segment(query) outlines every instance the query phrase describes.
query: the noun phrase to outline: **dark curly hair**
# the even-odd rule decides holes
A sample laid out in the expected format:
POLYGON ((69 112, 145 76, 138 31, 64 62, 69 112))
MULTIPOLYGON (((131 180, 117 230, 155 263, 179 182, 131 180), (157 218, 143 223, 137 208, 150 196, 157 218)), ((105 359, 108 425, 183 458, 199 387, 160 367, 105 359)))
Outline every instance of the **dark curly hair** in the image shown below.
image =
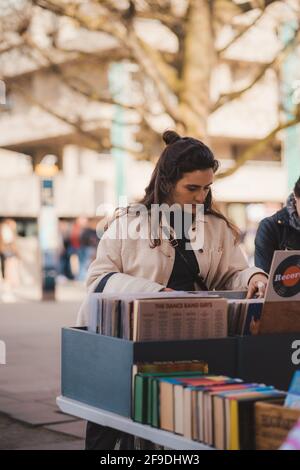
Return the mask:
MULTIPOLYGON (((168 197, 178 181, 182 178, 185 173, 202 170, 212 169, 214 173, 218 170, 220 161, 216 160, 211 150, 201 141, 191 137, 182 137, 174 131, 168 130, 163 133, 163 139, 166 144, 166 146, 157 162, 149 184, 145 190, 145 195, 139 203, 144 205, 150 210, 152 204, 161 204, 167 201, 168 197)), ((204 204, 204 213, 213 215, 224 220, 232 231, 237 242, 240 234, 238 229, 218 210, 213 200, 211 190, 209 191, 204 204)), ((154 246, 160 245, 160 240, 154 240, 154 246)))
MULTIPOLYGON (((216 160, 211 150, 201 141, 191 137, 181 137, 176 131, 168 130, 164 132, 162 137, 166 145, 157 162, 151 177, 149 185, 145 189, 145 195, 138 203, 145 206, 150 211, 152 205, 166 203, 177 182, 182 178, 184 174, 198 170, 206 170, 211 168, 215 174, 219 167, 219 161, 216 160)), ((238 241, 240 234, 238 228, 225 217, 217 208, 213 200, 211 190, 209 191, 204 204, 204 210, 205 214, 210 214, 224 220, 233 233, 235 240, 238 241)), ((115 213, 115 219, 129 212, 130 207, 124 209, 117 209, 115 213)), ((161 243, 161 239, 151 238, 151 247, 159 246, 161 243)))
POLYGON ((205 170, 211 168, 215 173, 219 166, 219 162, 215 159, 213 154, 209 148, 202 142, 196 139, 189 137, 181 137, 174 131, 166 131, 163 135, 163 139, 166 145, 157 163, 148 186, 145 190, 145 196, 140 202, 148 208, 153 204, 160 204, 166 202, 171 191, 179 180, 183 177, 184 173, 192 172, 196 170, 205 170))
POLYGON ((299 177, 295 184, 294 189, 294 193, 296 198, 300 198, 300 177, 299 177))

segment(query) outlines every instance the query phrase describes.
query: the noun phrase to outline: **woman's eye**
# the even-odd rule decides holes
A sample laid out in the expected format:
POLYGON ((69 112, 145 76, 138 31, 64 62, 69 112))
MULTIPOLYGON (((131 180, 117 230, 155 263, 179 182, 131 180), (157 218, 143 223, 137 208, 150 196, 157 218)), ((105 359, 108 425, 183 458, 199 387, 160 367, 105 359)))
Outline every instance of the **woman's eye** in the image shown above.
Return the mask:
MULTIPOLYGON (((187 188, 189 191, 195 191, 199 188, 191 186, 187 188)), ((204 189, 203 187, 204 191, 208 192, 210 188, 211 187, 205 187, 204 189)))

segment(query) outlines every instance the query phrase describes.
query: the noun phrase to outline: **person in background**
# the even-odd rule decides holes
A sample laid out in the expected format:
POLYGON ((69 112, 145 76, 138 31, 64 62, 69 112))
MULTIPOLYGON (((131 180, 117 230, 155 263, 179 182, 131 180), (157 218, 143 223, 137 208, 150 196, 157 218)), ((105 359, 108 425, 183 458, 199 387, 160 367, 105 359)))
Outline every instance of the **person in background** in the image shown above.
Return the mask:
MULTIPOLYGON (((117 293, 154 292, 174 290, 207 290, 220 289, 239 290, 248 289, 248 298, 257 294, 263 297, 267 279, 266 273, 255 267, 250 268, 239 246, 238 239, 238 231, 214 205, 211 186, 219 164, 211 151, 202 141, 189 137, 182 137, 173 131, 167 131, 162 135, 166 146, 159 158, 144 196, 140 203, 145 210, 144 215, 145 219, 140 219, 130 211, 130 206, 115 216, 99 242, 96 259, 90 266, 87 278, 88 292, 117 293), (170 223, 177 238, 169 236, 164 239, 159 230, 145 238, 131 236, 127 230, 129 224, 137 222, 137 231, 152 215, 152 209, 163 204, 170 208, 175 203, 182 216, 187 204, 194 218, 188 234, 181 237, 176 235, 177 228, 170 223), (186 244, 192 237, 192 232, 197 230, 198 225, 204 229, 204 248, 187 249, 186 244), (204 216, 197 219, 198 204, 204 209, 204 216), (119 226, 123 235, 114 236, 114 229, 119 226)), ((113 449, 120 435, 118 431, 89 422, 87 426, 86 449, 113 449)), ((82 306, 78 315, 77 326, 87 325, 88 296, 82 306)), ((125 436, 128 441, 131 437, 125 436)))
POLYGON ((300 176, 295 184, 293 192, 289 196, 285 207, 273 215, 262 220, 259 225, 255 239, 255 265, 269 274, 273 256, 275 250, 300 250, 300 176))
POLYGON ((71 268, 70 258, 71 254, 71 243, 70 239, 71 225, 69 221, 64 220, 60 220, 59 223, 60 248, 59 259, 59 274, 62 279, 66 279, 73 280, 74 278, 71 268))
POLYGON ((92 262, 96 257, 97 248, 99 241, 96 230, 97 224, 97 219, 92 219, 87 222, 87 226, 82 229, 80 236, 80 253, 79 257, 80 261, 80 265, 79 280, 84 281, 87 273, 88 268, 92 262))
POLYGON ((71 228, 70 235, 70 257, 71 269, 74 276, 76 280, 83 280, 80 277, 82 264, 84 261, 82 256, 81 245, 81 235, 84 229, 87 225, 87 217, 77 217, 71 228), (71 259, 76 257, 76 269, 74 269, 74 264, 71 259))
POLYGON ((4 266, 5 262, 4 251, 4 244, 2 232, 2 227, 3 223, 1 221, 0 224, 0 255, 1 273, 1 277, 4 281, 5 275, 5 271, 4 266))
POLYGON ((4 219, 0 226, 0 243, 1 265, 2 279, 3 277, 5 291, 4 295, 7 301, 14 300, 13 292, 12 292, 14 288, 18 287, 19 283, 18 249, 17 248, 17 227, 16 222, 12 219, 4 219))

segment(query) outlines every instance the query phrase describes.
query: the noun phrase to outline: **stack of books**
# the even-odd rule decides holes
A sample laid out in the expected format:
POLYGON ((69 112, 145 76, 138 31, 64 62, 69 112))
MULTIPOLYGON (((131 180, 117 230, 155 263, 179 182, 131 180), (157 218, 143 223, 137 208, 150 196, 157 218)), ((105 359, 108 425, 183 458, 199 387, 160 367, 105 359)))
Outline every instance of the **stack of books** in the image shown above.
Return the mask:
POLYGON ((254 449, 255 445, 254 414, 254 404, 258 401, 272 400, 285 397, 285 392, 278 391, 272 386, 254 383, 244 383, 241 379, 207 374, 207 365, 197 360, 190 363, 183 363, 170 365, 168 371, 163 371, 160 364, 145 365, 141 365, 134 370, 133 381, 133 394, 132 417, 135 421, 181 435, 187 438, 205 443, 218 449, 235 450, 254 449))

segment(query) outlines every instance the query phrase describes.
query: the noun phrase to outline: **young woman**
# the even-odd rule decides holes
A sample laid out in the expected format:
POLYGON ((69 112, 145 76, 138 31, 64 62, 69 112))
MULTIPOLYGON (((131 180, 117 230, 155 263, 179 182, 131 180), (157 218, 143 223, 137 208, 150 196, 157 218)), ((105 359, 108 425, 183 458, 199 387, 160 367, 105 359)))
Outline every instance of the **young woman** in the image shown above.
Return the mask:
MULTIPOLYGON (((96 260, 90 266, 87 282, 89 292, 119 293, 154 292, 165 290, 195 290, 248 289, 248 297, 252 297, 255 293, 263 297, 267 279, 266 273, 255 267, 249 268, 246 260, 238 244, 238 231, 223 215, 214 208, 211 186, 219 164, 210 149, 199 140, 188 137, 180 137, 175 131, 166 131, 163 136, 166 146, 157 163, 141 204, 145 209, 141 215, 134 206, 118 214, 112 222, 99 243, 96 260), (184 231, 183 236, 177 237, 178 226, 175 222, 175 218, 170 218, 169 237, 164 236, 163 222, 160 218, 155 230, 148 230, 149 237, 137 236, 141 232, 141 227, 153 217, 153 208, 163 204, 167 207, 175 204, 185 213, 186 206, 192 216, 188 234, 184 231), (187 245, 192 239, 193 231, 202 233, 202 244, 194 249, 188 249, 187 245), (204 205, 204 214, 197 217, 197 205, 204 205)), ((116 431, 88 423, 87 432, 87 448, 107 449, 112 448, 118 436, 116 431)), ((85 325, 87 318, 87 307, 84 303, 78 315, 78 325, 85 325)))

